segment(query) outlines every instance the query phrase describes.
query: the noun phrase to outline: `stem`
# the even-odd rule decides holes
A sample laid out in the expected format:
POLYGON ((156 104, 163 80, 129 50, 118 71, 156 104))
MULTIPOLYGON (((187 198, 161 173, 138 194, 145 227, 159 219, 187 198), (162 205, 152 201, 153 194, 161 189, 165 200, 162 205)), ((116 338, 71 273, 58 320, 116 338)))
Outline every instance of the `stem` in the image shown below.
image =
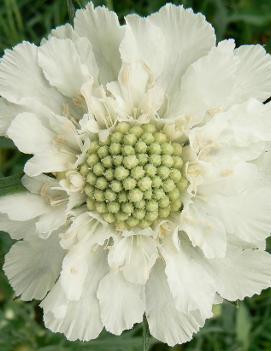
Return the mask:
POLYGON ((148 351, 149 349, 149 335, 148 324, 145 316, 144 315, 143 324, 142 322, 143 330, 143 351, 148 351))

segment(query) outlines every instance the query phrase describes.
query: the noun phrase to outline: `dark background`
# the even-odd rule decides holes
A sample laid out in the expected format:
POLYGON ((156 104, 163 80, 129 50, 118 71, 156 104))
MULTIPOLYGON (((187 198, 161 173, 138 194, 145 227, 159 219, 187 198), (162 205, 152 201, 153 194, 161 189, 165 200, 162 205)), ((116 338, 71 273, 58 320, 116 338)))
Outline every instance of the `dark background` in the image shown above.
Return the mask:
MULTIPOLYGON (((105 333, 98 339, 89 343, 68 343, 62 335, 49 332, 43 326, 41 312, 36 302, 26 303, 14 298, 14 295, 1 269, 0 271, 0 351, 62 351, 66 350, 101 351, 133 351, 142 350, 142 329, 140 325, 135 327, 133 331, 125 333, 120 337, 115 337, 105 333)), ((215 316, 190 343, 174 347, 170 350, 199 351, 271 351, 271 290, 266 290, 260 295, 236 304, 228 303, 215 307, 215 316)), ((171 1, 176 4, 182 4, 186 7, 190 7, 205 14, 207 18, 215 27, 218 40, 225 38, 235 38, 237 45, 253 43, 261 43, 271 53, 271 0, 183 0, 185 1, 171 1)), ((73 15, 75 8, 82 7, 87 1, 69 0, 0 0, 0 57, 5 48, 11 47, 23 40, 29 40, 36 43, 54 27, 68 21, 73 15)), ((109 0, 107 1, 94 1, 95 5, 104 5, 116 11, 122 21, 126 14, 135 12, 142 15, 146 15, 157 10, 168 1, 160 0, 109 0)), ((26 158, 16 151, 11 143, 4 138, 0 138, 0 177, 17 174, 22 170, 26 158)), ((8 250, 12 242, 6 234, 0 233, 0 266, 2 266, 4 255, 8 250)), ((169 350, 167 346, 150 339, 151 351, 157 351, 169 350)))

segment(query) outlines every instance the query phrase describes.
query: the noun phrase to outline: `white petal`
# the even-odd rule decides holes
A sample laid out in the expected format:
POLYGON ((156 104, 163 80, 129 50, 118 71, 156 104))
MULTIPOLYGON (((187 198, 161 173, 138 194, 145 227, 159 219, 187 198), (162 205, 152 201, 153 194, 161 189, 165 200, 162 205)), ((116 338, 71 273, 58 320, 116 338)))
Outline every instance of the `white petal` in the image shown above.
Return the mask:
POLYGON ((125 34, 120 46, 120 49, 122 60, 127 63, 138 62, 143 61, 153 73, 156 78, 160 76, 165 66, 166 44, 166 40, 163 34, 163 30, 157 26, 151 23, 150 19, 135 15, 129 15, 125 17, 126 24, 125 29, 125 34))
POLYGON ((224 224, 227 232, 235 235, 241 239, 248 242, 255 243, 266 238, 270 235, 271 225, 271 205, 270 201, 271 193, 271 188, 269 183, 266 187, 261 186, 261 182, 255 184, 255 188, 250 189, 235 196, 221 197, 212 198, 213 211, 224 224))
POLYGON ((140 285, 136 285, 126 281, 122 275, 122 273, 117 271, 116 272, 112 271, 105 276, 100 282, 97 294, 100 304, 102 321, 107 331, 119 336, 124 330, 132 328, 134 324, 142 322, 145 308, 144 293, 144 288, 140 285))
POLYGON ((46 240, 32 237, 28 240, 18 242, 12 246, 5 259, 4 270, 9 280, 17 295, 21 295, 22 300, 42 299, 54 284, 59 274, 63 255, 63 251, 59 245, 58 236, 55 235, 46 240))
POLYGON ((53 38, 64 39, 78 39, 78 35, 75 33, 73 27, 70 25, 72 24, 67 23, 67 24, 59 26, 52 30, 49 35, 49 39, 53 37, 53 38))
POLYGON ((163 104, 165 100, 165 95, 163 90, 160 86, 156 85, 154 85, 154 86, 148 89, 141 102, 141 106, 140 106, 142 113, 143 116, 151 117, 156 115, 156 114, 163 104))
POLYGON ((1 197, 0 200, 0 212, 8 215, 11 220, 23 221, 27 221, 34 218, 39 216, 47 212, 50 208, 43 200, 41 197, 27 192, 18 193, 1 197))
MULTIPOLYGON (((77 50, 76 43, 69 39, 60 39, 52 38, 39 48, 39 63, 45 76, 52 86, 56 87, 61 93, 71 98, 79 96, 82 85, 90 78, 90 74, 93 73, 97 77, 97 72, 88 71, 87 60, 91 58, 92 49, 89 43, 86 39, 82 39, 83 42, 78 49, 77 50), (79 49, 84 49, 87 53, 84 58, 86 60, 81 61, 80 53, 79 49)), ((94 57, 92 62, 95 63, 94 57)))
POLYGON ((148 279, 150 271, 155 262, 158 255, 156 242, 151 238, 146 236, 138 235, 134 235, 122 239, 114 243, 113 247, 110 249, 108 257, 109 265, 113 268, 117 269, 118 267, 123 273, 123 274, 127 281, 136 284, 145 284, 148 279))
POLYGON ((27 175, 24 175, 21 180, 24 187, 29 191, 34 194, 42 195, 41 194, 42 192, 43 194, 45 189, 44 185, 46 185, 46 190, 52 190, 53 187, 55 191, 56 190, 58 190, 55 188, 59 188, 59 182, 54 178, 43 174, 35 177, 31 177, 27 175))
MULTIPOLYGON (((233 107, 226 113, 220 117, 227 119, 233 134, 235 134, 233 138, 236 144, 238 143, 239 145, 244 147, 249 145, 249 143, 256 143, 262 141, 271 141, 271 123, 270 119, 271 113, 271 106, 268 104, 265 105, 261 103, 254 99, 250 99, 244 103, 237 105, 233 107)), ((227 136, 223 136, 225 141, 226 137, 227 136)))
POLYGON ((6 135, 6 132, 12 121, 15 117, 17 114, 21 112, 21 108, 17 105, 10 103, 4 99, 0 97, 0 135, 6 135))
POLYGON ((187 70, 182 79, 180 89, 175 96, 175 99, 172 104, 167 113, 168 116, 173 117, 182 114, 191 115, 191 125, 198 124, 207 111, 211 109, 218 109, 227 105, 233 87, 238 60, 234 54, 234 45, 232 41, 228 40, 222 42, 216 47, 211 50, 209 54, 201 58, 190 66, 187 70))
POLYGON ((74 40, 75 45, 78 53, 80 57, 80 60, 81 64, 84 64, 89 74, 94 80, 96 82, 98 79, 99 74, 99 70, 98 65, 95 58, 92 46, 89 40, 86 38, 79 37, 77 40, 74 40))
POLYGON ((64 176, 59 182, 59 183, 63 189, 65 189, 66 192, 71 193, 77 193, 81 191, 83 191, 83 186, 84 188, 85 182, 84 177, 76 170, 70 170, 72 171, 67 171, 64 176))
POLYGON ((251 297, 255 294, 259 294, 262 290, 271 286, 271 255, 267 252, 255 249, 247 249, 243 250, 239 248, 229 248, 227 257, 223 259, 209 260, 213 268, 218 293, 224 298, 233 301, 238 299, 242 300, 247 296, 251 297))
POLYGON ((61 113, 66 102, 65 98, 47 83, 37 62, 37 48, 35 45, 25 42, 18 45, 12 50, 6 50, 5 54, 0 63, 0 95, 9 101, 15 103, 24 103, 29 98, 34 98, 42 104, 48 107, 57 113, 61 113))
POLYGON ((35 155, 25 164, 25 172, 31 176, 35 176, 41 174, 42 172, 46 173, 59 171, 64 171, 73 167, 77 159, 76 154, 80 151, 78 143, 75 129, 70 121, 64 117, 56 116, 50 116, 49 121, 41 121, 37 116, 31 113, 21 113, 12 122, 7 132, 8 136, 13 140, 15 144, 22 152, 35 155), (22 129, 26 132, 21 133, 22 129), (30 124, 32 128, 28 128, 30 124))
POLYGON ((64 259, 62 269, 60 280, 66 295, 69 300, 79 300, 83 292, 84 282, 87 276, 89 267, 88 263, 89 257, 93 254, 92 251, 95 251, 99 245, 103 245, 105 240, 110 237, 111 233, 109 226, 99 221, 89 213, 84 211, 81 215, 77 215, 66 233, 62 234, 61 246, 70 249, 64 259))
POLYGON ((209 210, 214 207, 210 197, 218 195, 227 196, 235 196, 245 192, 249 189, 259 186, 259 177, 260 179, 259 171, 253 162, 239 162, 232 158, 222 157, 220 158, 215 158, 212 162, 198 161, 189 163, 186 170, 186 176, 190 183, 187 191, 194 196, 197 195, 207 203, 209 210))
POLYGON ((55 206, 50 209, 46 214, 41 215, 37 222, 36 223, 36 228, 43 238, 48 236, 54 231, 58 229, 63 225, 65 224, 67 219, 66 210, 66 205, 58 205, 60 206, 55 206))
POLYGON ((235 235, 229 234, 227 235, 228 239, 228 244, 243 250, 246 249, 259 249, 263 251, 266 250, 267 246, 266 239, 262 240, 260 240, 254 243, 250 243, 239 238, 235 235))
MULTIPOLYGON (((262 175, 254 164, 249 162, 235 163, 227 159, 222 164, 217 167, 206 167, 202 170, 195 167, 194 175, 196 179, 197 173, 201 174, 201 182, 200 186, 196 187, 196 195, 206 203, 205 208, 212 217, 216 217, 224 226, 228 234, 232 234, 247 242, 256 243, 267 238, 270 232, 271 224, 271 207, 269 199, 271 195, 270 190, 270 180, 262 175), (229 162, 233 163, 232 166, 229 162)), ((188 168, 187 173, 191 175, 189 181, 193 183, 193 177, 188 168)))
MULTIPOLYGON (((49 109, 44 106, 34 98, 29 97, 19 104, 13 104, 2 98, 0 98, 0 112, 1 110, 0 119, 0 135, 6 135, 7 130, 14 119, 18 114, 27 112, 34 113, 38 117, 44 120, 53 112, 49 109)), ((75 113, 74 109, 72 112, 75 113)))
POLYGON ((271 140, 271 105, 267 104, 265 105, 253 99, 239 105, 235 105, 225 112, 216 115, 202 127, 194 128, 190 133, 190 143, 192 147, 201 159, 219 159, 227 157, 231 162, 236 159, 249 160, 257 159, 265 149, 265 142, 271 140))
POLYGON ((85 100, 87 105, 88 110, 88 114, 83 117, 79 123, 83 132, 98 133, 100 129, 100 131, 106 130, 114 125, 116 118, 116 113, 113 109, 112 102, 111 104, 112 99, 111 97, 107 97, 105 89, 101 86, 99 88, 95 89, 93 80, 91 80, 82 86, 81 93, 85 100))
POLYGON ((186 10, 181 6, 176 6, 169 4, 161 8, 160 11, 144 19, 137 16, 127 16, 126 20, 128 25, 126 29, 125 38, 121 45, 121 52, 123 60, 127 62, 138 61, 143 61, 151 70, 159 80, 163 88, 167 90, 168 96, 171 96, 179 82, 182 75, 190 64, 202 56, 206 54, 215 43, 214 29, 206 22, 204 15, 198 14, 194 14, 191 9, 186 10))
POLYGON ((41 304, 44 310, 44 319, 46 327, 55 332, 60 332, 64 333, 68 340, 73 341, 77 339, 84 341, 87 341, 98 337, 103 328, 100 316, 99 304, 96 295, 97 287, 100 280, 106 273, 108 269, 106 262, 105 250, 101 249, 93 253, 88 258, 88 274, 83 289, 82 295, 79 301, 68 301, 59 281, 41 304))
POLYGON ((151 273, 150 278, 146 286, 146 315, 148 322, 151 335, 157 339, 168 344, 170 346, 175 346, 173 345, 184 343, 191 340, 194 333, 198 332, 200 328, 204 325, 204 321, 198 311, 192 311, 188 314, 185 314, 177 309, 169 288, 164 271, 164 267, 161 261, 156 263, 151 273))
MULTIPOLYGON (((167 69, 176 71, 180 77, 191 63, 207 53, 215 44, 215 36, 213 27, 208 23, 202 14, 194 14, 191 9, 185 9, 181 6, 175 6, 171 4, 168 4, 161 8, 159 12, 152 14, 149 18, 151 23, 152 23, 161 29, 164 34, 167 45, 165 65, 166 73, 168 73, 167 69), (178 67, 170 67, 170 63, 175 63, 178 67)), ((173 77, 168 76, 164 79, 170 82, 173 77)))
MULTIPOLYGON (((40 306, 43 308, 44 312, 44 320, 45 324, 51 322, 49 321, 53 321, 54 318, 57 318, 61 323, 66 314, 67 310, 68 301, 62 288, 59 279, 56 283, 45 298, 41 303, 40 306)), ((50 327, 46 325, 49 329, 50 327)))
POLYGON ((88 274, 88 261, 91 254, 90 250, 82 245, 77 245, 68 252, 63 261, 62 269, 60 278, 60 282, 68 300, 73 300, 78 301, 82 294, 85 281, 88 274))
POLYGON ((24 175, 22 179, 22 183, 29 191, 42 197, 46 203, 50 205, 46 213, 42 214, 36 221, 36 228, 42 238, 46 238, 51 235, 51 233, 66 223, 67 217, 66 210, 68 199, 67 193, 61 188, 57 179, 50 177, 46 175, 42 175, 35 177, 31 177, 24 175))
POLYGON ((20 151, 25 152, 23 153, 31 154, 38 150, 42 149, 40 150, 51 148, 51 143, 54 136, 54 133, 44 126, 39 118, 35 115, 31 113, 21 113, 15 118, 8 129, 7 134, 13 141, 20 151), (21 133, 23 129, 24 133, 21 133))
POLYGON ((10 220, 7 215, 1 214, 0 215, 0 230, 9 233, 12 239, 19 240, 25 238, 26 238, 36 232, 35 224, 35 221, 18 221, 10 220))
MULTIPOLYGON (((264 151, 260 157, 256 160, 254 162, 260 171, 264 176, 265 177, 271 179, 271 142, 267 143, 265 145, 264 151)), ((270 105, 271 107, 271 104, 267 104, 270 105)))
POLYGON ((46 173, 57 172, 61 172, 65 171, 69 169, 73 169, 75 161, 73 155, 63 153, 59 153, 52 150, 47 150, 49 151, 44 150, 27 161, 24 168, 24 172, 30 176, 39 176, 42 172, 46 173))
POLYGON ((110 238, 112 234, 112 230, 109 225, 95 217, 93 213, 87 212, 87 208, 83 209, 83 213, 77 215, 73 218, 72 223, 68 230, 64 233, 62 235, 61 245, 66 249, 70 248, 75 244, 79 242, 83 241, 83 245, 87 245, 87 247, 91 248, 96 245, 102 246, 106 240, 110 238))
POLYGON ((63 116, 52 114, 51 113, 48 117, 48 121, 50 129, 54 131, 56 134, 57 138, 55 141, 59 148, 64 147, 65 147, 67 152, 68 151, 77 152, 81 150, 82 143, 77 133, 76 127, 75 126, 73 122, 68 118, 63 116))
POLYGON ((164 242, 161 248, 162 254, 166 263, 165 271, 167 276, 169 286, 175 301, 176 308, 184 313, 190 313, 191 311, 198 310, 204 318, 210 315, 216 292, 213 279, 209 271, 204 259, 198 250, 194 249, 189 242, 182 239, 180 249, 176 250, 174 246, 170 243, 168 245, 164 242))
MULTIPOLYGON (((118 79, 118 82, 111 82, 107 84, 107 88, 113 96, 115 100, 114 106, 119 116, 124 119, 131 117, 136 118, 145 112, 146 112, 146 101, 147 97, 146 96, 150 88, 150 76, 148 70, 140 63, 134 63, 130 64, 124 64, 121 68, 118 79)), ((153 112, 152 108, 149 109, 153 112)), ((158 109, 160 106, 158 104, 158 109)))
POLYGON ((80 36, 85 37, 89 40, 93 48, 93 50, 100 72, 100 80, 102 84, 116 79, 121 65, 119 50, 119 46, 123 35, 123 31, 119 23, 117 15, 113 12, 103 7, 94 8, 93 4, 89 3, 85 9, 79 10, 76 13, 74 21, 74 26, 75 30, 80 36))
POLYGON ((85 203, 86 203, 86 197, 85 193, 73 192, 74 193, 70 193, 69 195, 67 207, 67 213, 69 213, 72 209, 77 208, 85 203))
POLYGON ((244 45, 235 50, 236 55, 240 61, 237 72, 237 76, 233 93, 232 92, 234 102, 241 102, 246 100, 250 98, 255 98, 264 101, 270 97, 271 85, 271 56, 267 54, 263 46, 257 45, 244 45))
POLYGON ((198 200, 191 204, 192 205, 185 206, 181 214, 182 222, 181 229, 185 231, 192 242, 193 246, 197 246, 201 248, 205 256, 209 258, 220 257, 224 257, 226 252, 226 246, 227 242, 225 229, 223 223, 210 214, 210 210, 207 203, 198 200))

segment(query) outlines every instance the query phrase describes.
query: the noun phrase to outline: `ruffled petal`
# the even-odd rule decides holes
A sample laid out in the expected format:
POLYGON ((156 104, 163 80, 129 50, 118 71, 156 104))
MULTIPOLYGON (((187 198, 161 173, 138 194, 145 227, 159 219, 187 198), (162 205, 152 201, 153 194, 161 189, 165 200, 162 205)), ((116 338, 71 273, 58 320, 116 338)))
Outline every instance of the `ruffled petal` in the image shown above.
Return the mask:
POLYGON ((179 83, 180 78, 190 64, 206 54, 215 43, 215 38, 214 31, 210 24, 206 21, 204 16, 200 14, 194 14, 191 9, 186 10, 181 6, 176 6, 171 4, 167 4, 156 13, 151 15, 145 19, 134 15, 126 17, 127 26, 124 39, 120 49, 124 62, 143 61, 153 73, 167 93, 170 99, 179 83))
POLYGON ((102 221, 96 216, 92 212, 87 212, 87 208, 82 208, 83 213, 79 214, 73 219, 71 224, 69 228, 66 232, 61 235, 61 244, 63 248, 68 249, 72 248, 76 244, 81 242, 88 247, 91 248, 97 245, 102 246, 106 240, 110 238, 113 235, 112 230, 106 222, 102 221))
POLYGON ((39 48, 38 56, 39 64, 42 69, 45 76, 52 86, 56 87, 62 94, 68 97, 73 98, 80 96, 80 90, 82 86, 91 76, 96 78, 98 74, 96 62, 92 52, 91 46, 87 39, 81 38, 74 42, 69 39, 61 39, 51 38, 39 48), (88 70, 90 66, 92 70, 88 70))
POLYGON ((89 213, 83 212, 82 214, 77 216, 68 230, 62 236, 61 245, 65 248, 69 248, 69 250, 63 261, 62 269, 60 279, 61 283, 66 295, 69 300, 79 300, 83 293, 84 283, 87 278, 88 272, 93 267, 89 265, 89 256, 93 255, 93 254, 99 245, 103 245, 106 239, 110 237, 111 234, 109 226, 99 221, 89 213))
POLYGON ((187 234, 193 245, 200 247, 206 257, 211 258, 220 257, 224 257, 226 252, 227 242, 226 232, 223 224, 215 217, 210 214, 210 210, 208 204, 198 200, 189 205, 185 206, 181 214, 181 225, 180 229, 184 230, 187 234))
POLYGON ((150 18, 143 18, 137 15, 129 15, 125 17, 126 24, 125 29, 125 34, 120 46, 120 51, 123 62, 128 63, 143 61, 148 67, 156 79, 160 76, 166 64, 165 62, 166 50, 166 40, 164 36, 162 28, 151 23, 150 18))
POLYGON ((37 56, 38 48, 34 45, 24 41, 22 44, 18 44, 13 50, 6 50, 5 54, 0 63, 0 95, 9 101, 14 103, 23 104, 29 99, 35 99, 43 105, 48 107, 55 112, 61 114, 64 106, 67 102, 65 98, 47 83, 37 62, 37 56))
POLYGON ((56 116, 50 116, 51 118, 46 121, 39 119, 35 114, 29 113, 21 113, 12 122, 7 132, 8 136, 12 139, 17 147, 23 152, 29 154, 34 154, 34 157, 27 162, 25 166, 25 172, 31 176, 35 176, 41 174, 42 172, 46 173, 59 171, 64 171, 73 168, 77 158, 76 154, 80 151, 78 138, 76 135, 76 131, 72 123, 64 117, 56 116), (26 132, 21 133, 22 129, 26 132), (30 124, 32 128, 28 128, 30 124))
POLYGON ((34 233, 36 229, 35 224, 35 220, 25 221, 18 221, 10 220, 8 216, 3 214, 0 214, 0 231, 3 231, 8 232, 12 239, 18 240, 26 238, 34 233))
POLYGON ((79 38, 78 34, 76 34, 71 24, 68 23, 60 26, 58 26, 49 33, 49 39, 53 38, 62 39, 77 39, 79 38))
POLYGON ((93 133, 97 133, 100 131, 105 130, 113 126, 116 120, 116 113, 113 108, 112 103, 112 98, 107 96, 105 90, 101 85, 99 88, 95 88, 93 80, 91 80, 82 86, 81 93, 85 100, 87 105, 88 111, 88 115, 86 115, 81 119, 80 124, 82 131, 93 133))
POLYGON ((115 242, 112 248, 110 249, 108 257, 109 265, 114 269, 120 269, 127 281, 136 284, 145 284, 149 277, 150 271, 155 262, 158 255, 156 244, 155 240, 150 237, 138 235, 134 235, 122 239, 115 242))
POLYGON ((271 58, 270 54, 267 54, 263 46, 259 45, 243 45, 235 50, 235 54, 238 58, 240 62, 238 66, 237 75, 233 92, 232 94, 234 103, 242 102, 250 98, 254 98, 259 100, 263 102, 271 96, 271 58))
POLYGON ((32 177, 40 175, 43 171, 45 173, 58 172, 62 172, 74 168, 74 164, 76 160, 74 155, 67 154, 63 153, 59 153, 54 150, 44 150, 40 152, 27 161, 24 168, 25 173, 32 177))
POLYGON ((164 240, 161 251, 166 263, 165 271, 167 276, 169 286, 174 299, 176 308, 183 313, 188 314, 192 311, 198 310, 204 318, 210 316, 215 296, 215 285, 204 258, 200 252, 192 247, 190 243, 182 238, 179 250, 174 247, 171 242, 167 243, 164 240))
POLYGON ((238 63, 238 60, 234 54, 234 43, 230 40, 225 40, 216 47, 211 50, 208 55, 201 58, 189 67, 182 78, 180 86, 174 99, 166 114, 167 117, 176 117, 184 115, 190 116, 190 127, 200 122, 208 110, 213 111, 219 110, 228 104, 233 87, 238 63))
POLYGON ((158 261, 155 265, 151 273, 150 278, 146 286, 146 315, 151 335, 157 339, 168 344, 170 346, 175 346, 173 345, 184 343, 191 340, 194 333, 198 332, 200 328, 204 325, 204 320, 198 311, 190 311, 189 314, 186 314, 176 308, 176 305, 169 288, 164 271, 164 267, 161 261, 158 261))
POLYGON ((23 110, 17 105, 10 103, 6 100, 2 98, 0 98, 0 112, 1 110, 0 117, 0 135, 6 135, 6 132, 12 121, 16 116, 18 114, 23 110))
POLYGON ((66 204, 63 205, 55 206, 51 208, 48 212, 44 214, 37 220, 36 224, 36 228, 42 238, 45 238, 51 235, 52 232, 58 229, 65 224, 67 219, 66 208, 66 204))
POLYGON ((41 194, 45 195, 44 191, 53 191, 53 192, 58 194, 58 195, 66 193, 60 188, 60 186, 58 180, 50 176, 48 176, 44 174, 35 177, 31 177, 27 175, 24 175, 21 180, 22 183, 25 188, 31 193, 41 195, 41 194))
POLYGON ((119 46, 123 36, 123 29, 120 25, 117 16, 114 12, 110 11, 104 7, 96 7, 95 9, 93 3, 88 3, 85 9, 79 10, 76 13, 74 21, 74 26, 75 30, 80 36, 85 37, 89 40, 92 46, 95 58, 99 68, 100 74, 99 76, 101 83, 106 83, 113 80, 116 80, 121 64, 119 49, 119 46))
POLYGON ((7 132, 8 135, 13 141, 19 150, 27 154, 31 154, 36 151, 45 149, 52 148, 51 142, 54 137, 54 133, 43 125, 40 119, 36 115, 29 113, 21 113, 14 119, 9 128, 7 132), (23 129, 24 133, 21 133, 23 129), (31 128, 28 127, 31 126, 31 128))
POLYGON ((266 238, 270 235, 271 225, 271 205, 270 201, 271 193, 271 188, 269 183, 267 186, 263 187, 260 182, 256 183, 254 188, 249 189, 234 196, 229 196, 225 197, 219 196, 209 200, 212 202, 213 212, 223 223, 228 233, 234 235, 243 240, 251 243, 255 243, 266 238))
POLYGON ((108 267, 106 263, 106 253, 103 249, 99 249, 88 256, 88 272, 82 292, 81 298, 77 301, 69 301, 59 281, 41 304, 41 306, 44 310, 44 318, 45 326, 55 332, 59 332, 64 333, 68 340, 74 341, 78 339, 84 341, 88 341, 95 338, 99 335, 103 328, 100 315, 100 310, 98 301, 96 295, 98 284, 108 270, 108 267))
POLYGON ((231 301, 237 300, 241 300, 248 296, 249 298, 255 294, 259 294, 262 290, 271 286, 271 255, 264 251, 256 249, 246 249, 230 247, 226 258, 222 259, 217 259, 210 261, 214 274, 214 278, 216 282, 218 293, 224 298, 231 301))
MULTIPOLYGON (((0 211, 7 214, 10 219, 17 221, 28 221, 35 218, 35 230, 39 233, 42 238, 47 238, 54 231, 65 224, 67 218, 66 209, 68 201, 67 193, 60 188, 57 180, 45 175, 32 178, 25 175, 22 179, 22 184, 32 193, 26 192, 7 196, 0 199, 0 211)), ((22 231, 20 235, 24 236, 24 234, 28 227, 34 225, 34 220, 30 223, 21 223, 22 231)), ((18 233, 20 233, 19 223, 15 223, 10 225, 4 221, 3 225, 8 228, 14 226, 14 231, 18 226, 18 233)))
POLYGON ((241 160, 247 161, 255 159, 261 155, 265 150, 265 143, 271 140, 271 105, 267 104, 265 105, 253 99, 241 104, 233 106, 227 111, 216 115, 203 126, 195 128, 189 133, 190 144, 194 151, 198 154, 200 159, 209 160, 222 160, 226 158, 232 161, 241 160))
POLYGON ((107 88, 114 98, 114 102, 112 102, 114 109, 120 117, 122 119, 132 118, 139 119, 145 119, 149 117, 153 117, 164 101, 163 91, 156 85, 152 84, 150 73, 142 63, 132 63, 130 64, 124 64, 121 68, 118 79, 118 82, 111 82, 107 84, 107 88), (149 99, 156 95, 155 99, 152 101, 149 99))
POLYGON ((126 281, 121 272, 115 271, 111 271, 100 282, 97 294, 100 303, 101 315, 102 321, 107 331, 119 336, 124 330, 132 328, 134 324, 142 322, 145 308, 144 293, 144 287, 140 285, 136 285, 126 281))
POLYGON ((196 161, 189 163, 186 170, 186 176, 190 183, 188 187, 188 193, 194 196, 196 195, 206 203, 209 211, 214 208, 212 201, 212 196, 220 195, 225 196, 234 196, 245 192, 249 189, 253 189, 255 186, 259 186, 259 177, 260 179, 259 171, 253 162, 239 162, 232 158, 230 164, 230 159, 221 157, 221 159, 215 158, 212 162, 196 161))
POLYGON ((78 244, 69 251, 65 257, 63 261, 62 269, 60 278, 60 282, 68 300, 75 301, 79 300, 83 292, 84 284, 88 274, 88 270, 89 266, 88 263, 91 252, 89 248, 85 246, 78 244))
POLYGON ((44 240, 33 236, 28 240, 21 241, 14 244, 6 256, 4 266, 4 270, 17 296, 21 294, 21 299, 27 301, 34 299, 42 299, 55 283, 60 271, 63 255, 63 251, 59 244, 58 236, 55 235, 46 240, 44 240))
POLYGON ((36 223, 36 227, 39 233, 42 234, 42 237, 46 237, 46 234, 49 235, 55 230, 61 226, 65 224, 67 218, 66 209, 68 206, 68 200, 69 202, 68 194, 60 186, 58 180, 52 177, 43 174, 36 177, 30 177, 25 174, 22 178, 22 183, 27 190, 34 194, 41 196, 50 206, 47 212, 40 216, 36 223))
POLYGON ((20 221, 27 221, 42 215, 50 210, 50 207, 44 201, 40 196, 26 192, 18 193, 1 197, 0 200, 0 212, 8 215, 11 220, 20 221))
POLYGON ((7 136, 7 131, 11 123, 15 118, 18 114, 28 112, 33 113, 43 120, 47 118, 47 116, 51 114, 51 110, 50 110, 44 106, 34 98, 30 97, 19 104, 14 104, 7 101, 6 99, 0 98, 0 112, 1 110, 0 119, 0 135, 4 135, 7 136))

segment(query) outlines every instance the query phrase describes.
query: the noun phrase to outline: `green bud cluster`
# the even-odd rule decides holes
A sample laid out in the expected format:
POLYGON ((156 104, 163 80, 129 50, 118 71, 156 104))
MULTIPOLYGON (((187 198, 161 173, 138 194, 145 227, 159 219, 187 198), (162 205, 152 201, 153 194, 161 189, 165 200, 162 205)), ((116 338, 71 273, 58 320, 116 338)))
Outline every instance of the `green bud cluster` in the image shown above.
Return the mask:
POLYGON ((84 191, 87 196, 87 206, 89 210, 98 212, 106 222, 114 225, 118 231, 135 227, 144 228, 151 226, 159 220, 168 218, 175 213, 180 212, 182 208, 181 194, 187 188, 187 182, 182 173, 183 162, 182 157, 182 145, 177 142, 171 142, 169 135, 158 126, 153 123, 138 125, 125 122, 119 122, 107 140, 102 142, 97 137, 92 140, 85 163, 81 166, 80 171, 85 178, 86 184, 84 191))

